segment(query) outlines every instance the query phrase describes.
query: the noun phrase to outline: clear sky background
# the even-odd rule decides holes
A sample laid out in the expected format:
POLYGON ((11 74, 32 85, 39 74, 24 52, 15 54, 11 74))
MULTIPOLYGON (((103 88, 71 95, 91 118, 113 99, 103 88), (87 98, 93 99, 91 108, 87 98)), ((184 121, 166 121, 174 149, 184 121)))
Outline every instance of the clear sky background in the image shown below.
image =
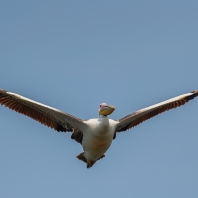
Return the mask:
MULTIPOLYGON (((115 105, 117 109, 110 117, 114 119, 118 119, 137 110, 154 104, 178 95, 198 89, 198 1, 175 1, 139 0, 123 1, 112 0, 106 1, 54 1, 50 0, 18 1, 10 1, 2 0, 0 4, 0 88, 17 93, 61 110, 83 119, 98 117, 98 105, 103 102, 115 105)), ((107 152, 105 158, 97 162, 91 169, 87 169, 84 163, 75 158, 82 150, 81 145, 70 139, 71 133, 59 133, 26 117, 1 106, 0 111, 0 198, 18 198, 91 197, 98 198, 102 197, 167 198, 198 198, 198 97, 184 106, 162 114, 141 124, 131 130, 118 134, 111 147, 107 152)))

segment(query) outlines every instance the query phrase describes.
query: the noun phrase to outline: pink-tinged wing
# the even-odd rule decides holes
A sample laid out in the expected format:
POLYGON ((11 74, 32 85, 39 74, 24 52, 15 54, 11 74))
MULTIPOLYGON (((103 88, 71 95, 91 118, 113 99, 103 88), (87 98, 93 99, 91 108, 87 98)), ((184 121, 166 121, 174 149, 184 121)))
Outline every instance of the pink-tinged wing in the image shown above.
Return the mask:
POLYGON ((132 128, 149 119, 155 116, 171 109, 176 108, 184 104, 198 96, 198 90, 195 90, 195 91, 185 94, 175 97, 165 101, 149 107, 139 110, 120 119, 117 121, 119 122, 116 129, 116 132, 120 132, 125 131, 132 128))
POLYGON ((43 104, 37 102, 14 93, 8 92, 4 90, 0 89, 0 104, 5 106, 6 107, 31 118, 45 125, 54 129, 59 132, 59 131, 64 132, 68 131, 73 132, 75 128, 76 129, 82 129, 84 125, 83 120, 82 120, 71 115, 63 112, 59 110, 43 104))

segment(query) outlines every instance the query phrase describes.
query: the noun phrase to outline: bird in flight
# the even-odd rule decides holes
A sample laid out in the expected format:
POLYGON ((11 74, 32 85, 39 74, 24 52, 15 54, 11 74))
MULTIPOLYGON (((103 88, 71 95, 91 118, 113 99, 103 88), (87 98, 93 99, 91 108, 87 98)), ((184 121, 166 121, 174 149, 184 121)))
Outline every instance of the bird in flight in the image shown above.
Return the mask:
POLYGON ((180 106, 184 104, 198 96, 198 90, 193 91, 170 99, 154 105, 139 110, 122 118, 117 120, 109 119, 108 116, 116 109, 115 106, 106 104, 107 103, 101 103, 98 110, 99 114, 99 118, 84 120, 80 119, 69 114, 59 110, 27 98, 17 94, 0 89, 0 104, 19 113, 23 114, 45 125, 54 129, 59 132, 72 132, 71 139, 73 139, 82 145, 84 152, 81 153, 76 157, 86 163, 88 168, 92 167, 96 162, 98 160, 105 157, 105 153, 111 145, 112 140, 116 138, 116 133, 121 132, 128 130, 153 117, 159 114, 169 110, 180 106))

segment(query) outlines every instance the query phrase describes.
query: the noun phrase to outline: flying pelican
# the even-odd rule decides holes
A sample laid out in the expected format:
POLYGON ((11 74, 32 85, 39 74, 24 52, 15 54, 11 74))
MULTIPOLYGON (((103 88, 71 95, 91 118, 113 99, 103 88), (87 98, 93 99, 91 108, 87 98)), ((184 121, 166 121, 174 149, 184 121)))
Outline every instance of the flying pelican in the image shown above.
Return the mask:
POLYGON ((82 145, 84 152, 81 153, 76 157, 86 163, 88 168, 92 167, 96 161, 104 157, 106 152, 110 146, 112 142, 112 140, 116 138, 116 133, 128 130, 153 117, 161 113, 180 106, 184 104, 198 96, 198 90, 193 91, 170 99, 165 101, 143 109, 141 109, 118 120, 112 120, 107 117, 116 109, 115 106, 104 103, 100 104, 99 109, 99 118, 84 120, 75 117, 69 114, 63 112, 59 110, 32 100, 17 94, 13 93, 0 89, 0 104, 13 110, 17 112, 25 115, 45 125, 54 129, 59 132, 72 132, 71 139, 75 140, 82 145))

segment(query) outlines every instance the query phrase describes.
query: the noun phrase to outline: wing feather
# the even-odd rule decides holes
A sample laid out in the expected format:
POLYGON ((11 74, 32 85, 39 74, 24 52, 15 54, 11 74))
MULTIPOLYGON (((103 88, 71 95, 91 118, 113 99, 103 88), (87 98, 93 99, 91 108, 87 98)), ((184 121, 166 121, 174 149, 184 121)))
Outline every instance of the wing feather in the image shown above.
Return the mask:
POLYGON ((116 129, 116 132, 126 131, 127 130, 138 125, 143 122, 155 116, 171 109, 176 108, 186 103, 190 100, 193 99, 198 96, 198 90, 195 90, 195 91, 185 94, 181 95, 165 101, 137 111, 122 118, 117 121, 119 122, 116 129))
POLYGON ((73 132, 75 128, 80 129, 84 126, 84 121, 69 114, 63 112, 59 110, 35 101, 29 99, 17 94, 5 91, 5 90, 0 89, 0 104, 19 113, 27 116, 41 123, 58 131, 60 131, 64 132, 69 131, 73 132))

